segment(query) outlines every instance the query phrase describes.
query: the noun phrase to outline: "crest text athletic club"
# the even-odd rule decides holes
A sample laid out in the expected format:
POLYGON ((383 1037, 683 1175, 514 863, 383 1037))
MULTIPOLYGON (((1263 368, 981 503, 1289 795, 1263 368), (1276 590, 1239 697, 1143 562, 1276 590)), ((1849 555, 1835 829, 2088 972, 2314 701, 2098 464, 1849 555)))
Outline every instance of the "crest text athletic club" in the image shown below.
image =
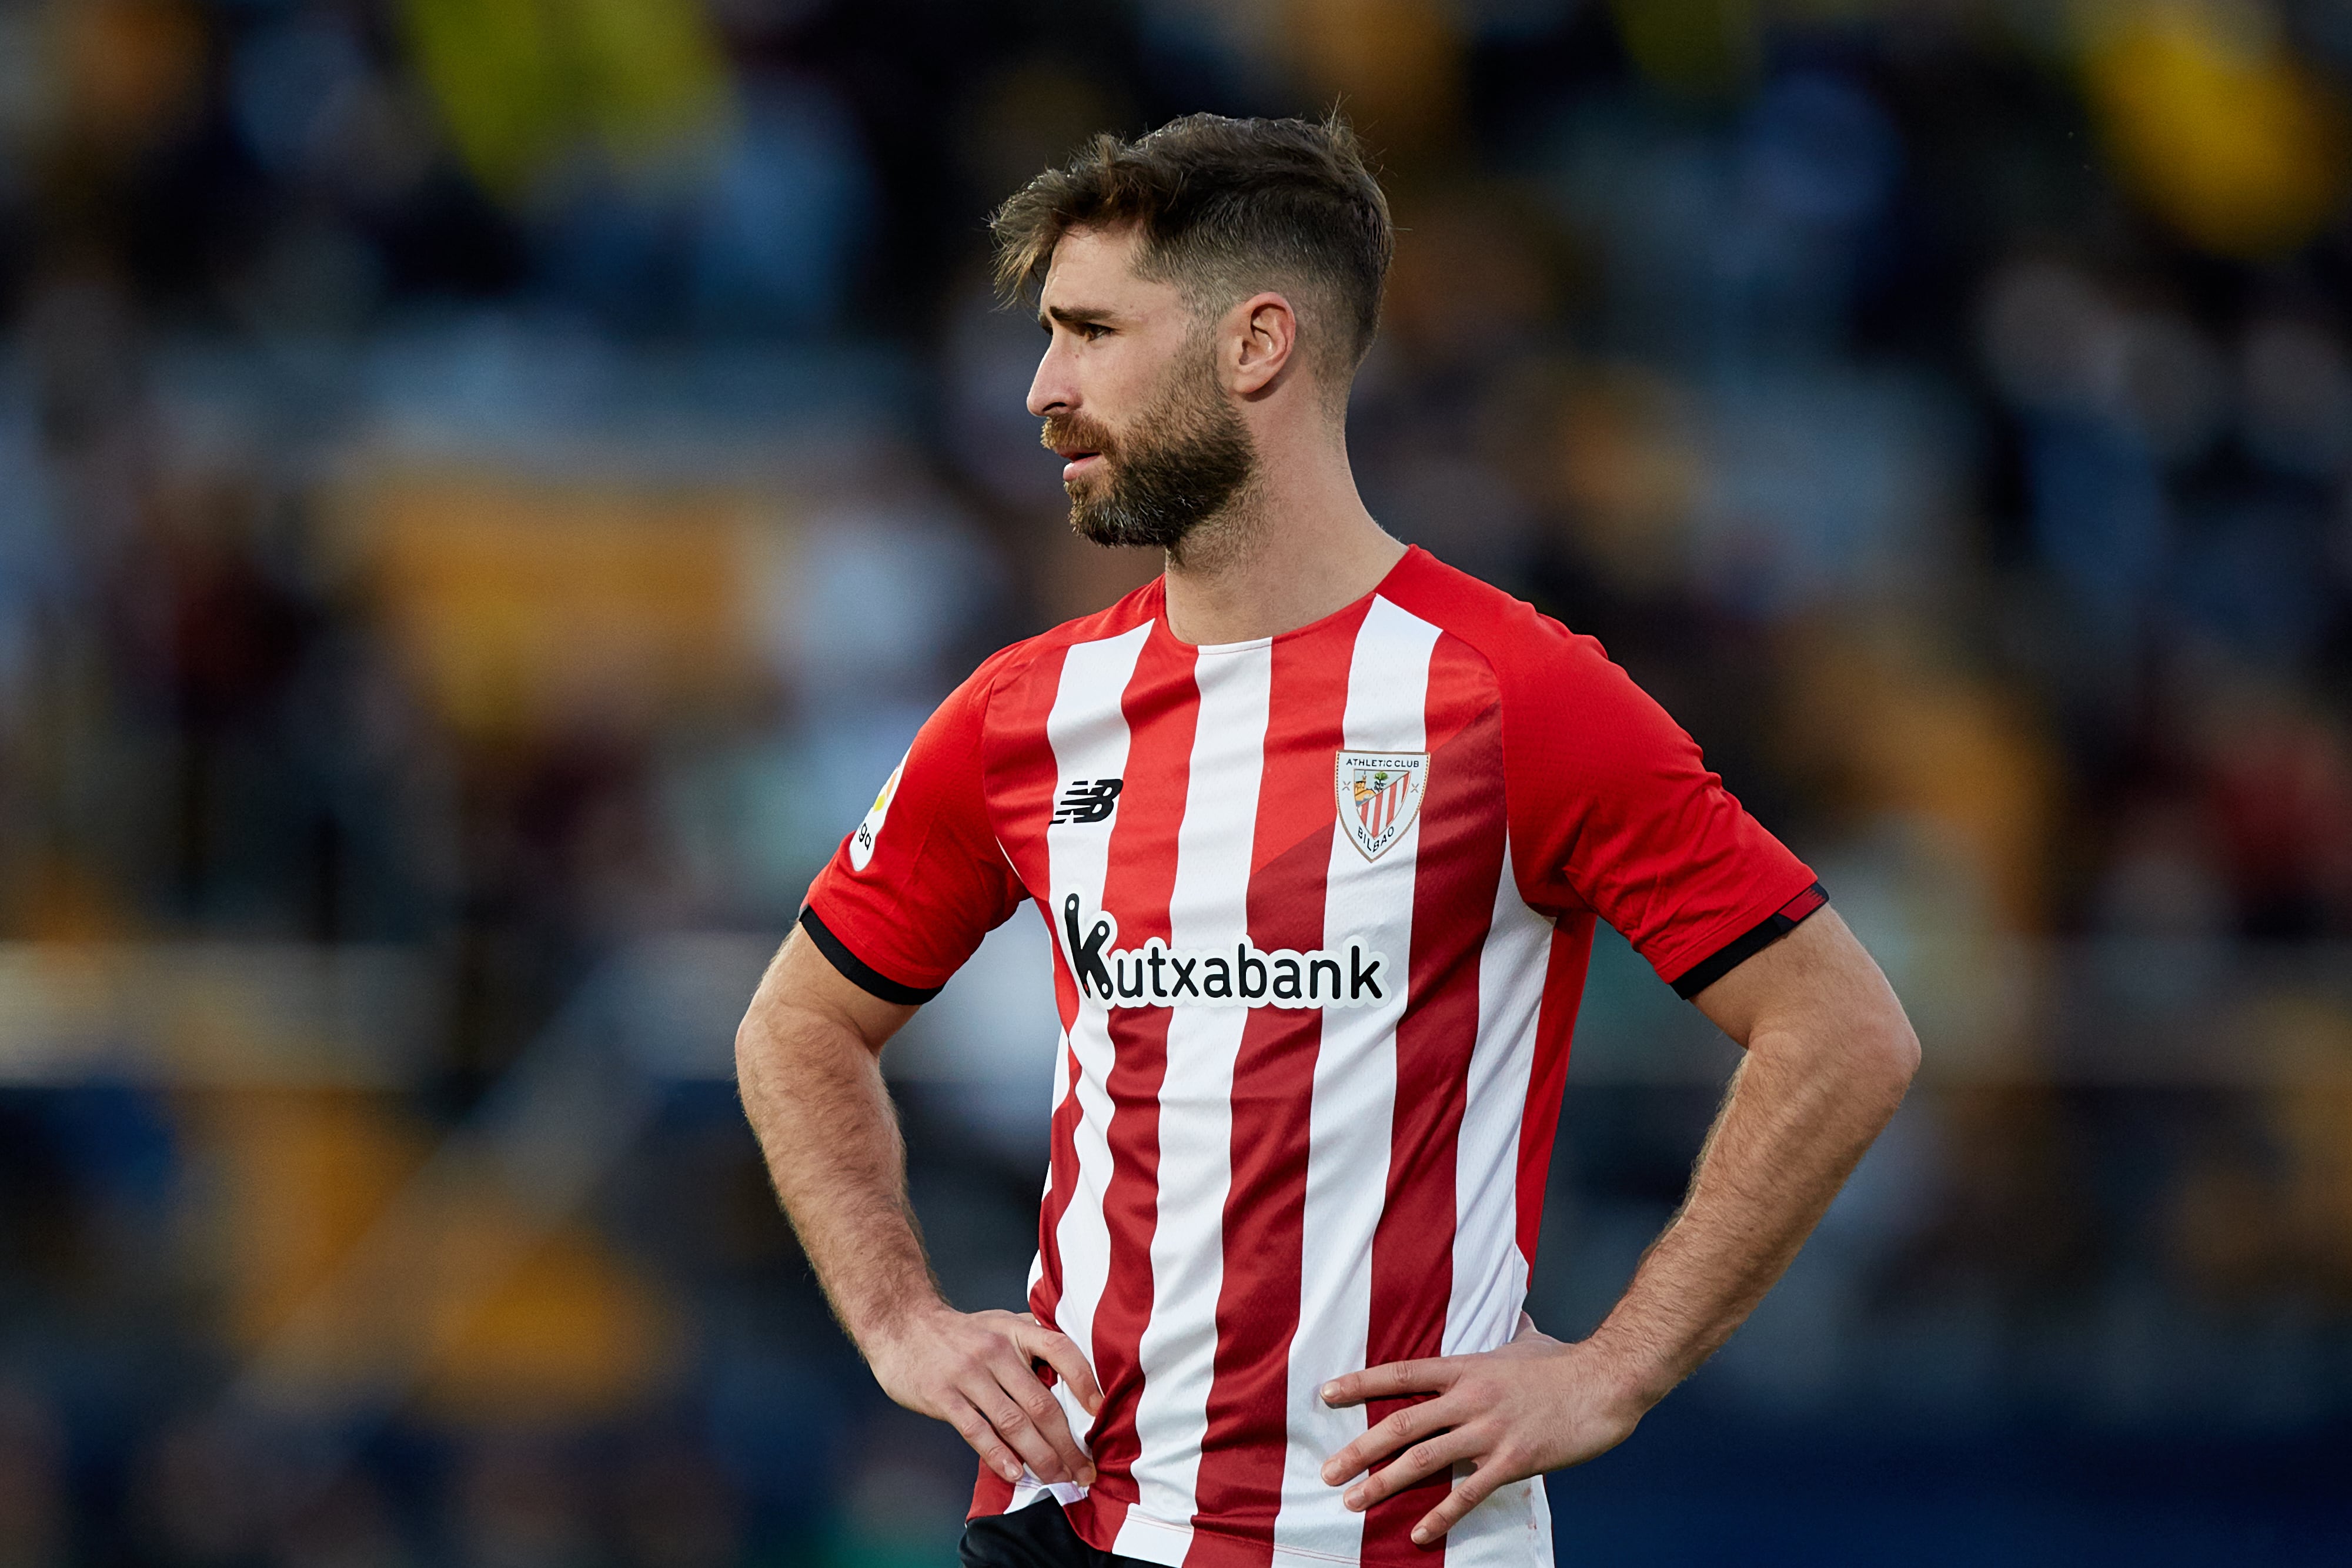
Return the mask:
POLYGON ((1415 549, 1367 597, 1309 626, 1245 644, 1187 646, 1167 628, 1160 586, 993 656, 928 721, 889 788, 812 888, 802 923, 834 963, 876 995, 908 1003, 933 995, 992 928, 1030 903, 1053 934, 1061 1026, 1050 1158, 1029 1307, 1087 1354, 1107 1397, 1097 1418, 1063 1399, 1098 1469, 1095 1486, 1011 1484, 982 1469, 973 1511, 1005 1512, 1051 1491, 1086 1541, 1123 1556, 1192 1568, 1425 1563, 1549 1565, 1549 1520, 1535 1479, 1503 1487, 1429 1552, 1407 1536, 1450 1484, 1444 1474, 1356 1515, 1318 1473, 1327 1457, 1395 1406, 1327 1409, 1318 1385, 1370 1364, 1493 1349, 1514 1333, 1525 1295, 1574 1019, 1596 917, 1618 927, 1663 977, 1690 996, 1822 904, 1813 875, 1726 793, 1692 743, 1591 642, 1415 549))

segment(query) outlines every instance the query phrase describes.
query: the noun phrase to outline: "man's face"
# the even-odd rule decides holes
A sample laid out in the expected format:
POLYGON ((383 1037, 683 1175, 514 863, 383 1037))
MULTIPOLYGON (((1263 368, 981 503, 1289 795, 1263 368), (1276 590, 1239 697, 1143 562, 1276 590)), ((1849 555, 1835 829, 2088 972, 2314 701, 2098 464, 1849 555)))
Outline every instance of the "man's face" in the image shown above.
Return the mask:
POLYGON ((1075 230, 1057 243, 1040 301, 1040 319, 1050 337, 1030 392, 1028 410, 1045 420, 1042 442, 1062 456, 1074 529, 1098 544, 1151 546, 1176 552, 1196 527, 1228 503, 1253 474, 1256 456, 1246 426, 1223 395, 1215 373, 1210 335, 1174 285, 1137 277, 1130 265, 1139 238, 1130 231, 1075 230))

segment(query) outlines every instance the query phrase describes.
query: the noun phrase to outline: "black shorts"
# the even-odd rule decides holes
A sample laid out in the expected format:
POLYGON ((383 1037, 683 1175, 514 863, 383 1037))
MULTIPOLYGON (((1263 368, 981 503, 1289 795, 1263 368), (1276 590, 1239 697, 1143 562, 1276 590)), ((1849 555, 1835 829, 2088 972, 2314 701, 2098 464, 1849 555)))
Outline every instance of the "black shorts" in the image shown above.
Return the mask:
POLYGON ((1138 1559, 1113 1555, 1086 1543, 1073 1530, 1057 1503, 1048 1497, 1007 1515, 977 1518, 967 1524, 959 1553, 961 1568, 1154 1568, 1138 1559))

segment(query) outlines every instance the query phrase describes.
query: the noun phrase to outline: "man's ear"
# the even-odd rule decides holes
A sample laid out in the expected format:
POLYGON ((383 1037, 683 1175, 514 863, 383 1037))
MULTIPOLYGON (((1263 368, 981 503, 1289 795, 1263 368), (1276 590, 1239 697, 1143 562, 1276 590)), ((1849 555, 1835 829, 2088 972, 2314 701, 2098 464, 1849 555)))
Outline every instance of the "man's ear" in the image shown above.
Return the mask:
POLYGON ((1230 387, 1238 396, 1253 397, 1271 388, 1298 355, 1298 319, 1288 299, 1279 293, 1265 290, 1241 302, 1229 312, 1225 371, 1230 387))

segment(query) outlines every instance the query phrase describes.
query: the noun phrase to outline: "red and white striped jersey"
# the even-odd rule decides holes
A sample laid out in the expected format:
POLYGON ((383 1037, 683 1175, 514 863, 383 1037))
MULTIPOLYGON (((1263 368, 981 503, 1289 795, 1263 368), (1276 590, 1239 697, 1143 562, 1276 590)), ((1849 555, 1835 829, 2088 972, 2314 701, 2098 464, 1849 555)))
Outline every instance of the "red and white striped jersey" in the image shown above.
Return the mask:
MULTIPOLYGON (((1616 925, 1663 977, 1689 995, 1819 906, 1814 876, 1727 794, 1685 734, 1587 639, 1415 549, 1367 597, 1313 624, 1250 643, 1192 647, 1171 634, 1160 585, 993 656, 930 718, 870 813, 813 885, 803 925, 840 969, 884 998, 927 998, 1023 901, 1036 904, 1055 936, 1061 1045, 1031 1309, 1085 1351, 1107 1397, 1095 1419, 1063 1396, 1099 1472, 1091 1490, 980 1478, 974 1514, 1013 1510, 1050 1490, 1087 1542, 1123 1556, 1195 1568, 1427 1563, 1407 1531, 1443 1496, 1444 1476, 1356 1515, 1318 1476, 1325 1458, 1366 1427, 1368 1412, 1323 1407, 1319 1385, 1368 1364, 1492 1349, 1511 1336, 1525 1296, 1572 1029, 1596 916, 1616 925)), ((1540 1483, 1507 1485, 1451 1532, 1444 1554, 1460 1564, 1549 1565, 1553 1553, 1540 1483)))

